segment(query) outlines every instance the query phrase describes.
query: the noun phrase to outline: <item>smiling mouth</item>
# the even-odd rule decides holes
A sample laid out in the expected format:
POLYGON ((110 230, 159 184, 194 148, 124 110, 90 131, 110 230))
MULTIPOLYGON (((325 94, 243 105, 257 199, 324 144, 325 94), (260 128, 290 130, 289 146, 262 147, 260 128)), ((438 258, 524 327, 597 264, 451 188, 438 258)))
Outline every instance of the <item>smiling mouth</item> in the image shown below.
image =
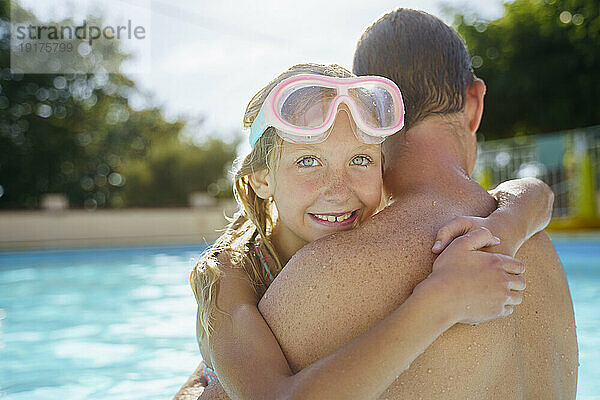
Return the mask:
POLYGON ((314 214, 310 213, 309 215, 319 222, 327 223, 328 225, 333 224, 337 225, 340 224, 346 225, 344 224, 352 223, 356 218, 358 214, 358 209, 353 211, 344 213, 324 214, 314 214))

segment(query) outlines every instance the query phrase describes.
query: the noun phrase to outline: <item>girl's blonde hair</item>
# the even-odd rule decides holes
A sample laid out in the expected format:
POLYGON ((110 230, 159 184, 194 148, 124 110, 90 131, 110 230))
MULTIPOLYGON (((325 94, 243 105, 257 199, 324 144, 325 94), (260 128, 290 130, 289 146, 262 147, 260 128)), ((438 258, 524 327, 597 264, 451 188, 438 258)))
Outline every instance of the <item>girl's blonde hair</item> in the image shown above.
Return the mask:
MULTIPOLYGON (((259 139, 250 153, 245 158, 236 160, 234 179, 234 195, 239 208, 221 236, 217 240, 202 256, 191 272, 190 281, 199 309, 199 323, 201 327, 198 331, 198 341, 208 340, 213 329, 212 323, 214 311, 224 312, 215 305, 221 273, 217 256, 223 252, 230 259, 232 266, 242 268, 250 279, 258 298, 262 297, 270 283, 267 270, 252 256, 251 237, 256 232, 275 264, 268 267, 275 278, 283 267, 271 240, 277 216, 272 198, 262 199, 254 191, 249 182, 249 177, 252 173, 267 169, 272 170, 277 167, 283 141, 274 128, 269 128, 259 139)), ((253 97, 247 106, 243 121, 244 128, 249 128, 260 110, 268 94, 275 86, 288 77, 304 73, 309 73, 337 77, 349 77, 354 76, 351 72, 337 65, 301 64, 292 67, 273 80, 253 97)))

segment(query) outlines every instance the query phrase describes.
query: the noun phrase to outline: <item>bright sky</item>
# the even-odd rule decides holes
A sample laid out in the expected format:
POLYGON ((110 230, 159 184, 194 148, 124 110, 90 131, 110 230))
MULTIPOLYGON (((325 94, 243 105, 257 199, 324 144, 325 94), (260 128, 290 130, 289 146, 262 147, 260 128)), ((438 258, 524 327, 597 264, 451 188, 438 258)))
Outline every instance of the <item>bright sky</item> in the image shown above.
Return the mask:
POLYGON ((147 30, 151 45, 151 67, 134 60, 126 72, 144 92, 153 94, 151 103, 161 105, 167 117, 179 115, 195 118, 204 118, 204 124, 196 131, 199 136, 208 134, 228 137, 241 129, 241 122, 246 105, 254 94, 274 77, 294 64, 305 62, 336 63, 350 69, 355 45, 364 30, 385 13, 398 7, 416 8, 432 13, 450 23, 443 10, 448 7, 490 18, 499 17, 502 12, 502 0, 417 0, 392 1, 388 0, 304 0, 300 2, 277 0, 234 1, 230 0, 207 1, 187 0, 172 1, 162 0, 79 0, 71 3, 52 0, 18 0, 22 6, 33 11, 41 20, 66 18, 83 19, 86 13, 109 15, 121 9, 134 21, 145 12, 133 11, 132 4, 141 2, 146 14, 150 9, 151 25, 147 30))

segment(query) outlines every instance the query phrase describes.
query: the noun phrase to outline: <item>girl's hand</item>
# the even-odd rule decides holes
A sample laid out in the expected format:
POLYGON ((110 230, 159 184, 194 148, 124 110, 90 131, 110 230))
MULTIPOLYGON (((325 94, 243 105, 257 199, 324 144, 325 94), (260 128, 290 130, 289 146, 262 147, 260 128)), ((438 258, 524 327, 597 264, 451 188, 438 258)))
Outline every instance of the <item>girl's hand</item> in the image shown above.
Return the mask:
POLYGON ((482 227, 491 230, 487 218, 476 217, 472 216, 460 216, 454 218, 445 224, 438 230, 432 250, 433 253, 438 254, 442 252, 454 239, 466 234, 469 232, 482 227))
POLYGON ((481 248, 499 244, 500 240, 492 235, 487 228, 478 228, 453 240, 434 262, 432 273, 419 286, 432 285, 445 300, 456 322, 462 323, 475 324, 511 314, 514 306, 522 302, 522 291, 526 288, 525 280, 521 275, 525 269, 524 264, 519 260, 509 256, 481 251, 481 248))
POLYGON ((497 209, 485 218, 465 216, 455 218, 447 223, 438 231, 435 243, 432 250, 435 254, 439 253, 456 237, 480 227, 485 227, 502 239, 502 245, 494 247, 491 251, 509 255, 515 255, 523 243, 536 233, 544 229, 549 223, 552 213, 554 195, 550 187, 540 180, 535 178, 523 178, 502 183, 490 193, 497 200, 497 209))

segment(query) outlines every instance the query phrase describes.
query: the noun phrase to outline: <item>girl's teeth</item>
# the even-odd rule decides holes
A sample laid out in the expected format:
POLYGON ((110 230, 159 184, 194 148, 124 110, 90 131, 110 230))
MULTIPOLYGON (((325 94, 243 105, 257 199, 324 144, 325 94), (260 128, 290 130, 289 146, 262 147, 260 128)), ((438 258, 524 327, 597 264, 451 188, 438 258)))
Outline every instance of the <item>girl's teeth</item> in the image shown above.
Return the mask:
POLYGON ((322 220, 332 222, 341 222, 349 218, 352 214, 352 212, 350 212, 345 214, 335 217, 337 216, 329 215, 324 215, 314 214, 316 217, 322 220))

